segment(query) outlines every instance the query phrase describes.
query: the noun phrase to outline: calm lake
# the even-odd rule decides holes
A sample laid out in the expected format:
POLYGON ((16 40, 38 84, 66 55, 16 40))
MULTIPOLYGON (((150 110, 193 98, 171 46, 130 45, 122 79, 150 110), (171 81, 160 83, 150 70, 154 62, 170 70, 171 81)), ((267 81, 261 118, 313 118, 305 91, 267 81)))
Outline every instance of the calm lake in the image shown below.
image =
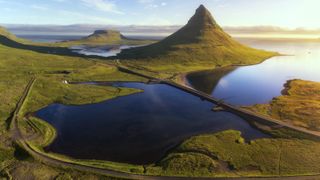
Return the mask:
MULTIPOLYGON (((95 104, 79 106, 68 106, 60 104, 53 104, 37 112, 37 116, 47 121, 57 129, 58 135, 56 139, 46 150, 67 155, 75 158, 86 159, 94 159, 141 164, 153 163, 159 160, 171 149, 187 138, 194 135, 231 129, 239 130, 248 139, 262 138, 268 136, 250 126, 246 121, 235 115, 225 112, 212 112, 211 110, 214 105, 191 95, 166 85, 158 84, 149 85, 141 83, 117 83, 113 85, 143 89, 144 92, 95 104)), ((257 48, 276 51, 291 56, 281 56, 272 58, 258 65, 249 66, 224 68, 213 71, 200 72, 189 74, 187 78, 189 85, 195 88, 236 105, 249 105, 259 103, 266 103, 275 97, 280 95, 284 84, 287 80, 296 78, 316 81, 320 81, 320 43, 287 43, 273 42, 247 41, 245 43, 257 48)))
POLYGON ((111 100, 96 104, 77 106, 68 106, 60 104, 54 104, 37 112, 36 115, 50 123, 57 129, 58 135, 55 141, 46 150, 57 153, 68 155, 75 158, 88 159, 94 159, 141 164, 151 163, 160 160, 168 150, 177 145, 182 141, 187 138, 194 135, 231 129, 240 130, 247 139, 254 139, 268 136, 250 126, 246 121, 235 115, 225 112, 212 112, 211 110, 214 105, 177 89, 166 85, 158 84, 149 85, 141 83, 124 83, 116 85, 120 86, 143 89, 143 93, 136 94, 111 100))
POLYGON ((287 80, 298 79, 316 81, 320 82, 320 43, 306 42, 291 43, 286 41, 286 43, 266 41, 245 41, 245 43, 257 48, 280 52, 291 56, 280 56, 269 59, 261 64, 250 66, 246 66, 234 68, 226 68, 215 71, 208 71, 192 73, 187 76, 187 80, 189 85, 194 88, 209 94, 217 98, 223 99, 227 102, 236 105, 249 105, 267 103, 275 97, 280 95, 284 84, 287 80))
POLYGON ((86 46, 82 45, 80 46, 74 46, 70 48, 74 52, 88 56, 95 55, 95 56, 108 57, 115 56, 123 50, 135 47, 139 47, 138 46, 120 45, 116 45, 112 46, 108 45, 104 46, 86 46))

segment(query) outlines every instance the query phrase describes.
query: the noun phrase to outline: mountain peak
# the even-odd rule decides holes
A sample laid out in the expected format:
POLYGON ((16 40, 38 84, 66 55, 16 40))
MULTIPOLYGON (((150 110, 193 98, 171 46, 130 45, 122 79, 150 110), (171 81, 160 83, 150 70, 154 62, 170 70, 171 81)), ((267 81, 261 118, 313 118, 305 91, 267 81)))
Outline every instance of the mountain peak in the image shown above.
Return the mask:
POLYGON ((158 61, 163 65, 165 61, 169 64, 175 64, 184 65, 189 64, 193 66, 197 64, 210 64, 214 66, 218 65, 235 64, 240 64, 243 62, 253 62, 253 59, 260 60, 273 55, 273 53, 253 49, 241 44, 235 40, 225 32, 223 30, 217 23, 209 11, 204 5, 200 5, 187 24, 176 32, 161 41, 151 45, 123 50, 118 56, 118 58, 126 59, 151 60, 158 61))
POLYGON ((209 10, 205 7, 205 6, 201 4, 196 10, 196 12, 205 12, 209 10))
POLYGON ((217 24, 209 10, 203 5, 200 5, 196 11, 196 12, 192 18, 189 21, 187 25, 191 26, 195 26, 199 29, 215 28, 219 28, 219 25, 217 24))

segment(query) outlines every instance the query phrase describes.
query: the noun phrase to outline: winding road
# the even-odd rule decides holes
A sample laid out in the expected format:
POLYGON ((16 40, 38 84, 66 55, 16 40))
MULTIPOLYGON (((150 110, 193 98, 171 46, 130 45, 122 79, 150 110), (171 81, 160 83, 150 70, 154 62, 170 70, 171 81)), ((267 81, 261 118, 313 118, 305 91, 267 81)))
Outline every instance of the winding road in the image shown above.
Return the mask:
MULTIPOLYGON (((17 105, 12 118, 12 131, 14 132, 16 141, 32 156, 36 159, 42 162, 53 166, 71 168, 76 170, 89 172, 103 175, 111 177, 130 179, 153 180, 172 180, 193 179, 197 180, 214 179, 227 179, 225 178, 197 178, 175 177, 155 176, 141 175, 115 171, 101 168, 88 166, 70 162, 63 161, 47 155, 46 153, 40 152, 33 148, 26 140, 23 136, 19 127, 18 117, 23 106, 31 91, 33 86, 36 81, 35 77, 30 80, 25 89, 17 105)), ((168 81, 151 78, 157 81, 173 86, 185 91, 193 94, 210 101, 215 102, 216 100, 202 93, 187 87, 179 85, 175 83, 168 81)), ((314 176, 289 177, 281 177, 283 179, 293 180, 308 179, 313 179, 320 178, 320 175, 314 176)), ((234 179, 240 180, 245 179, 257 179, 255 178, 270 180, 276 180, 280 178, 280 177, 273 177, 267 178, 263 177, 247 178, 243 177, 231 178, 234 179)), ((221 104, 223 107, 232 110, 234 107, 221 104)), ((139 73, 134 72, 137 76, 139 73)), ((128 72, 132 71, 127 69, 128 72)), ((143 75, 145 77, 149 77, 144 75, 143 75)), ((237 109, 234 110, 237 111, 237 109)))

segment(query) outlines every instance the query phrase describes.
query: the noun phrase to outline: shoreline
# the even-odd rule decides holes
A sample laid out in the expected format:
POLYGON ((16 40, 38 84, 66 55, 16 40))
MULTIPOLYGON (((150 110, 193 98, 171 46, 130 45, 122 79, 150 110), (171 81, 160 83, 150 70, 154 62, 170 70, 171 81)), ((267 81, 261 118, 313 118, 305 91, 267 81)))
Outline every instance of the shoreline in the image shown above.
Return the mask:
POLYGON ((213 68, 215 69, 207 69, 191 71, 183 73, 178 74, 178 79, 177 83, 181 83, 181 84, 192 88, 188 82, 187 77, 189 75, 194 73, 198 73, 208 71, 214 71, 212 72, 219 70, 229 68, 234 68, 236 69, 240 67, 253 66, 255 66, 263 63, 267 61, 271 60, 276 57, 283 56, 291 56, 291 55, 285 55, 278 53, 277 54, 277 55, 272 56, 265 59, 260 62, 251 64, 234 64, 218 67, 213 68))

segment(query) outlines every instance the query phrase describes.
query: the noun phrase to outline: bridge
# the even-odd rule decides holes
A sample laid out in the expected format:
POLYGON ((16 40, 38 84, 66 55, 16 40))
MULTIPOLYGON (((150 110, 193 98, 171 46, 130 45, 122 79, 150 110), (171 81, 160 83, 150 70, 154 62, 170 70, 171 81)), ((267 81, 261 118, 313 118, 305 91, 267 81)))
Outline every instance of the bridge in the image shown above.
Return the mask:
MULTIPOLYGON (((112 170, 96 167, 85 165, 74 162, 65 161, 51 156, 34 148, 25 138, 22 133, 19 127, 18 120, 19 115, 22 108, 37 78, 33 77, 26 86, 24 91, 14 111, 12 119, 12 129, 17 143, 21 145, 26 151, 36 159, 44 163, 49 164, 56 167, 63 167, 75 169, 77 170, 90 172, 108 176, 129 179, 157 180, 177 180, 192 179, 196 180, 219 179, 226 179, 224 178, 193 178, 179 177, 157 176, 134 174, 112 170)), ((292 129, 319 137, 319 134, 313 134, 313 132, 304 131, 296 127, 290 126, 282 122, 266 117, 261 116, 257 114, 229 105, 210 96, 206 94, 186 86, 181 85, 171 81, 158 79, 150 77, 146 75, 142 75, 143 77, 147 77, 153 82, 159 82, 179 89, 199 97, 203 99, 216 104, 233 113, 237 114, 242 117, 251 118, 257 121, 269 122, 269 123, 292 129)), ((319 178, 319 175, 311 175, 309 176, 278 177, 257 177, 255 178, 270 180, 286 179, 289 180, 297 180, 303 178, 319 178)), ((133 74, 139 75, 140 73, 125 69, 128 73, 133 72, 133 74)), ((236 177, 235 180, 249 179, 248 178, 236 177)))
POLYGON ((318 139, 320 139, 320 132, 310 130, 300 127, 295 126, 291 124, 260 114, 250 111, 240 107, 234 106, 230 104, 226 103, 207 94, 184 85, 176 83, 170 80, 161 79, 157 78, 137 72, 122 66, 118 66, 119 70, 124 72, 140 76, 149 79, 150 82, 158 82, 162 84, 166 84, 172 87, 176 88, 193 95, 198 97, 209 102, 211 102, 222 108, 226 111, 230 112, 239 116, 247 120, 253 121, 272 126, 287 128, 296 131, 309 135, 318 139))

